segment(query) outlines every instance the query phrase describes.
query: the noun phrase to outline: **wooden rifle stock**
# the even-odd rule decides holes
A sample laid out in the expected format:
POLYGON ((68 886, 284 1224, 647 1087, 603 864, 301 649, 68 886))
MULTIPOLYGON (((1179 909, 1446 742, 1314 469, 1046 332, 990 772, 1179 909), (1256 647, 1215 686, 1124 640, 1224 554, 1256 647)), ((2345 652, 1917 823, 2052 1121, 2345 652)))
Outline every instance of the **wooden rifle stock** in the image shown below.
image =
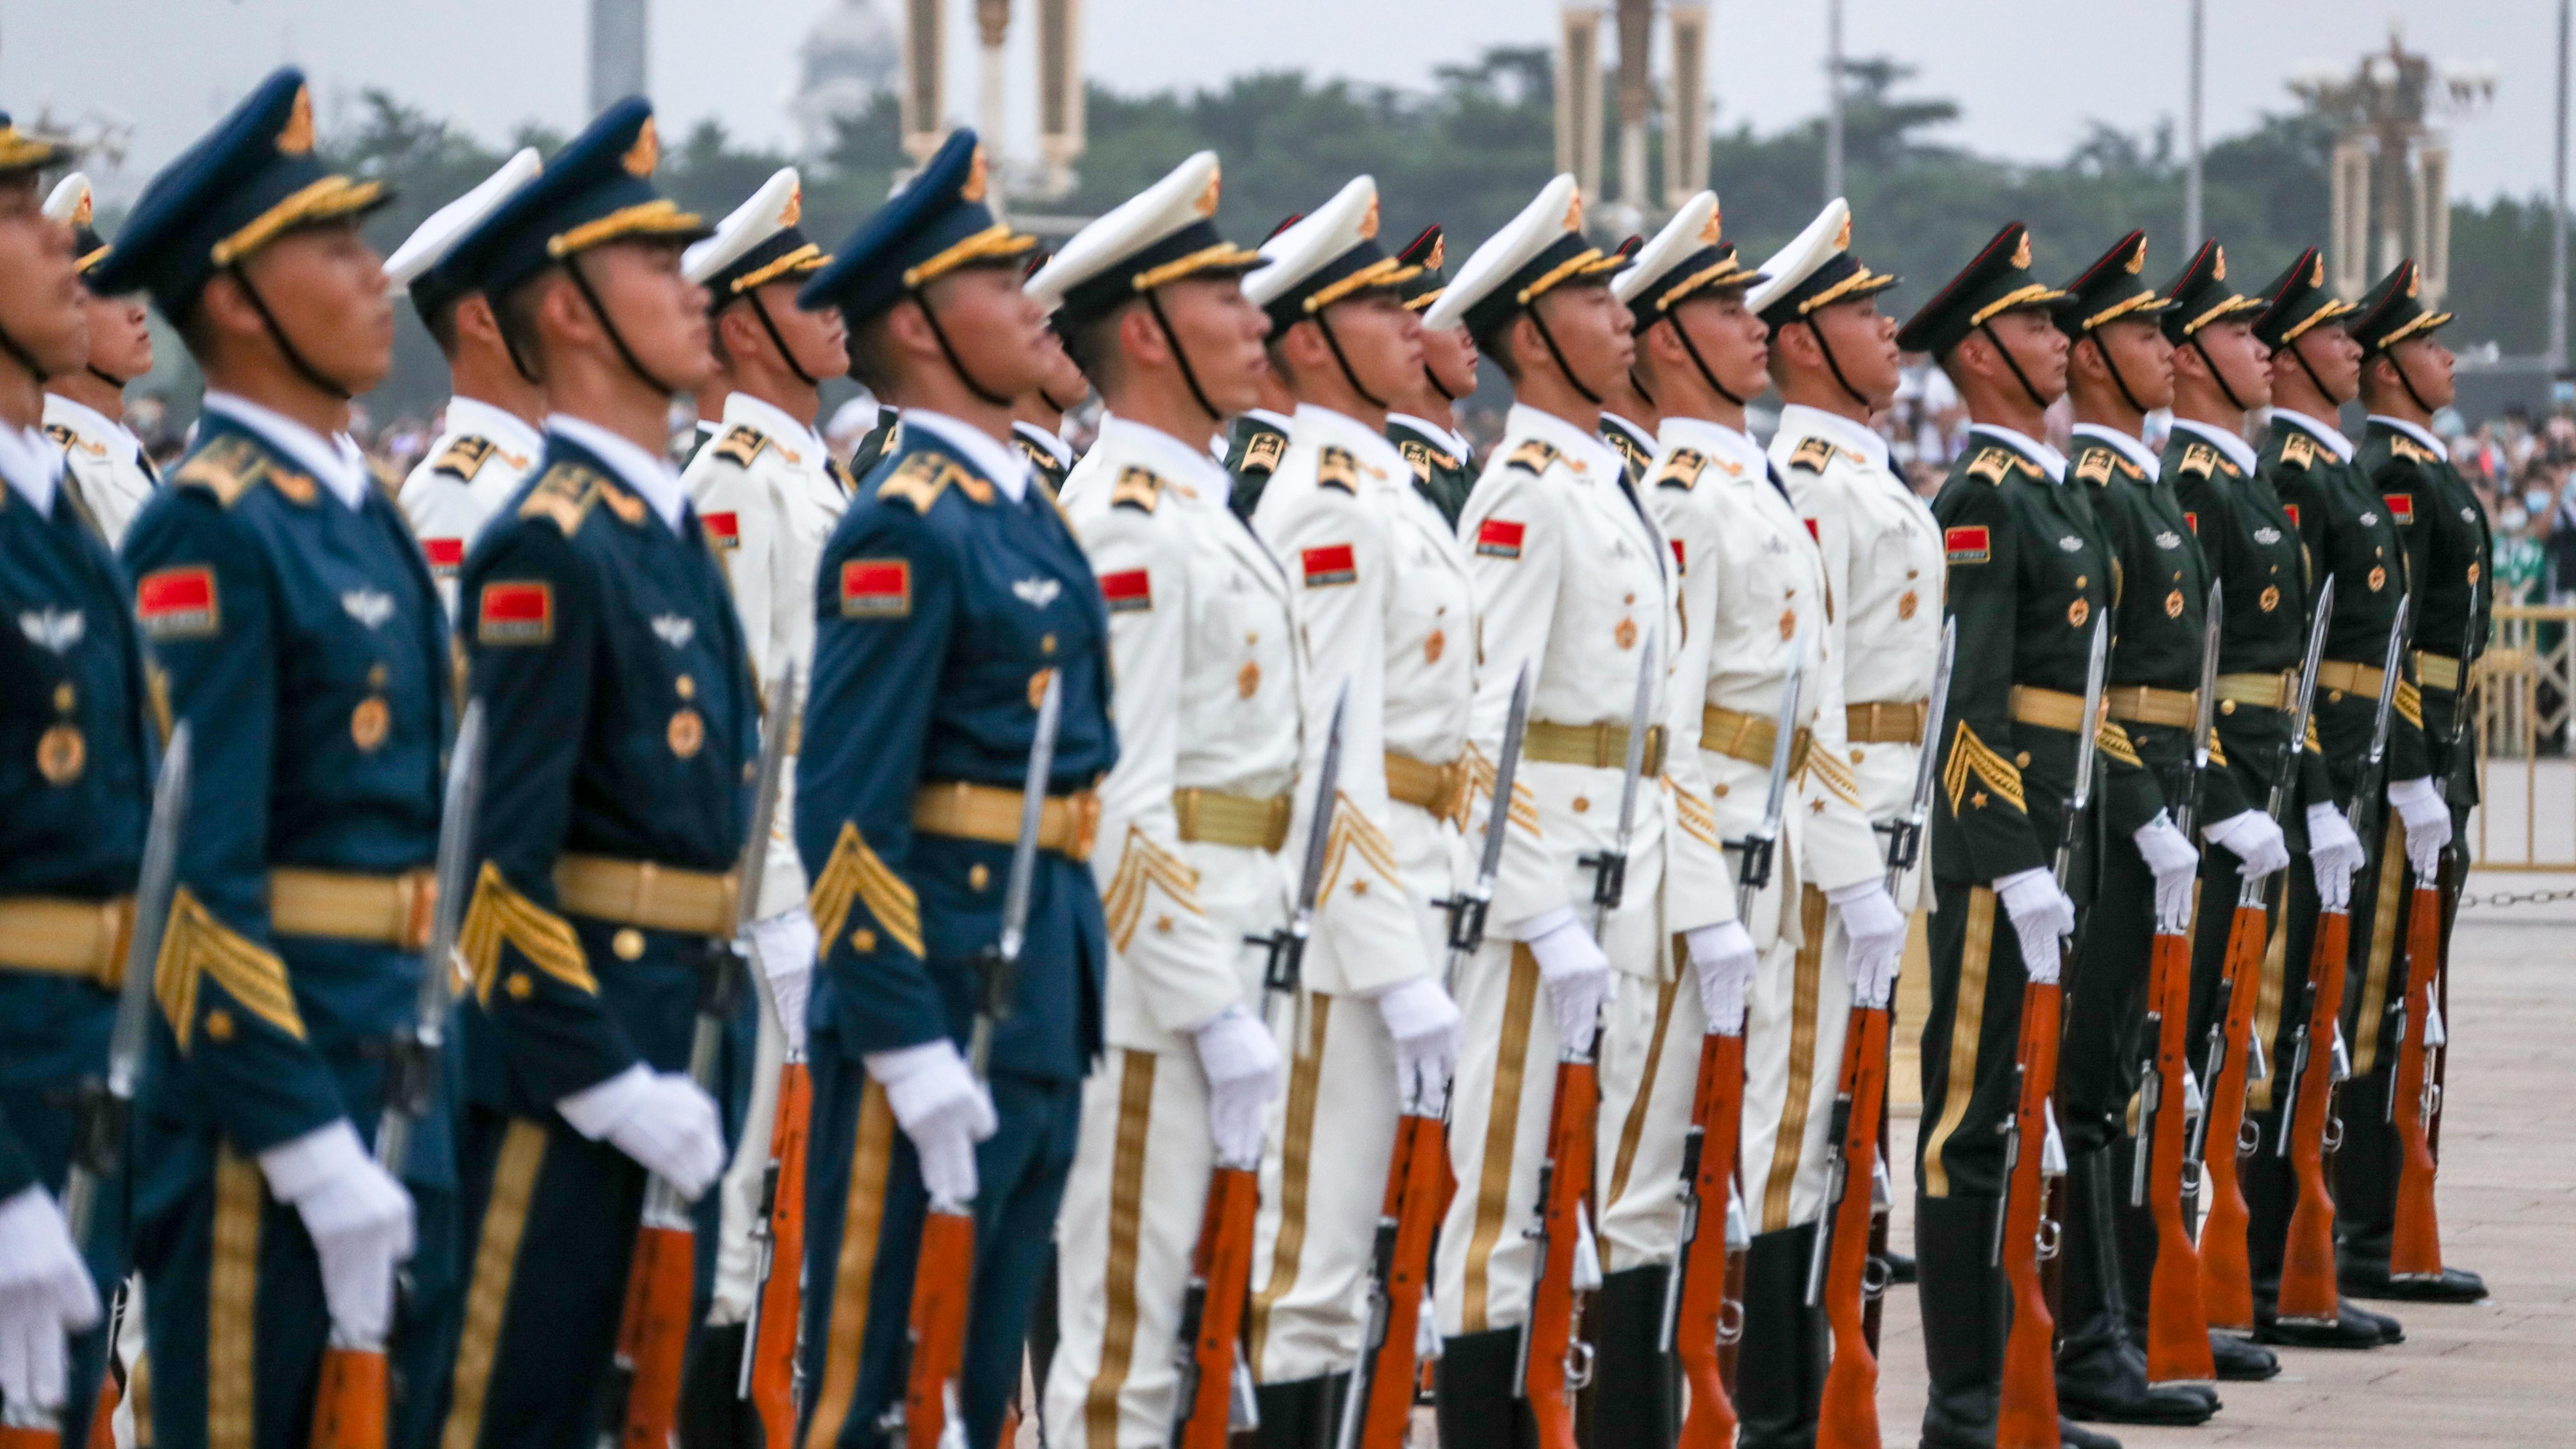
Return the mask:
MULTIPOLYGON (((649 1213, 638 1230, 612 1368, 612 1393, 623 1395, 623 1403, 614 1407, 621 1449, 665 1449, 674 1433, 694 1286, 694 1232, 684 1211, 666 1215, 649 1213)), ((661 1186, 657 1181, 647 1193, 659 1193, 661 1186)))
POLYGON ((1538 1269, 1522 1338, 1521 1388, 1536 1427, 1538 1449, 1576 1449, 1574 1400, 1579 1378, 1589 1378, 1575 1369, 1578 1305, 1573 1280, 1582 1227, 1582 1208, 1593 1178, 1593 1151, 1598 1101, 1597 1064, 1587 1056, 1559 1062, 1540 1186, 1541 1234, 1538 1269))
POLYGON ((2043 1163, 2048 1122, 2047 1104, 2054 1089, 2061 1030, 2061 989, 2057 984, 2031 981, 2024 989, 2019 1050, 2021 1085, 2015 1116, 2017 1143, 2004 1202, 2000 1262, 2011 1303, 2011 1324, 2004 1355, 1996 1441, 1997 1449, 2056 1449, 2060 1442, 2054 1372, 2053 1320, 2041 1280, 2040 1243, 2044 1197, 2043 1163))
POLYGON ((1243 1319, 1248 1301, 1258 1197, 1258 1170, 1219 1165, 1213 1173, 1194 1256, 1193 1278, 1183 1316, 1182 1381, 1171 1442, 1174 1449, 1225 1449, 1230 1431, 1234 1373, 1243 1319))
POLYGON ((311 1449, 382 1449, 386 1443, 389 1405, 389 1377, 386 1355, 382 1349, 333 1348, 325 1350, 316 1397, 315 1421, 310 1441, 311 1449))
POLYGON ((767 1201, 763 1210, 768 1236, 766 1274, 756 1301, 757 1326, 746 1349, 745 1396, 761 1426, 765 1445, 785 1449, 794 1442, 799 1406, 796 1401, 796 1356, 802 1312, 800 1270, 803 1259, 805 1176, 811 1102, 811 1074, 803 1060, 791 1059, 782 1066, 774 1113, 767 1201))
POLYGON ((2291 1087, 2297 1096, 2285 1128, 2297 1197, 2288 1229, 2277 1306, 2278 1318, 2292 1323, 2334 1323, 2340 1314, 2333 1236, 2334 1208, 2325 1174, 2324 1149, 2331 1114, 2333 1048, 2344 992, 2350 916, 2348 911, 2321 911, 2309 968, 2308 994, 2310 1006, 2302 1052, 2291 1087))
POLYGON ((2240 1145, 2250 1087, 2252 1032, 2262 959, 2268 945, 2268 911, 2260 903, 2235 909, 2226 948, 2221 984, 2221 1061, 2207 1086, 2203 1135, 2204 1217, 2198 1242, 2202 1307, 2210 1327, 2241 1333, 2254 1331, 2254 1304, 2247 1244, 2251 1210, 2243 1192, 2240 1145))
POLYGON ((1740 1033, 1704 1033, 1694 1099, 1695 1161, 1690 1164, 1689 1191, 1696 1206, 1694 1231, 1675 1270, 1682 1274, 1672 1346, 1690 1390, 1690 1402, 1678 1438, 1679 1449, 1730 1449, 1739 1427, 1722 1353, 1741 1333, 1739 1288, 1730 1281, 1727 1220, 1743 1112, 1745 1039, 1740 1033))
POLYGON ((906 1449, 938 1449, 952 1408, 953 1388, 962 1370, 974 1270, 975 1230, 971 1206, 933 1205, 925 1215, 920 1236, 908 1325, 903 1428, 906 1449))
POLYGON ((1847 1029, 1840 1097, 1851 1105, 1840 1148, 1843 1162, 1841 1199, 1832 1205, 1831 1242, 1821 1297, 1834 1347, 1820 1401, 1816 1449, 1881 1449, 1877 1396, 1878 1364, 1867 1330, 1868 1276, 1875 1211, 1875 1174, 1889 1061, 1890 1018, 1887 1009, 1854 1006, 1847 1029))
POLYGON ((1401 1116, 1382 1214, 1395 1225, 1383 1268, 1383 1338, 1368 1351, 1366 1396, 1357 1441, 1361 1449, 1403 1449, 1410 1427, 1418 1368, 1416 1349, 1421 1311, 1437 1233, 1447 1198, 1443 1178, 1448 1158, 1445 1128, 1439 1116, 1410 1114, 1401 1116))
POLYGON ((2412 893, 2408 931, 2408 968, 2401 1039, 2390 1089, 2390 1108, 2401 1149, 2389 1270, 2393 1279, 2438 1278, 2444 1270, 2433 1189, 2437 1166, 2429 1139, 2435 1097, 2428 1075, 2429 1060, 2428 1029, 2433 1017, 2441 940, 2442 902, 2438 883, 2420 883, 2412 893))
POLYGON ((2149 1154, 2147 1192, 2158 1245, 2149 1291, 2145 1373, 2150 1384, 2215 1381, 2216 1371, 2200 1295, 2201 1272, 2196 1248, 2184 1219, 2182 1196, 2187 1143, 2186 1083, 2192 935, 2186 929, 2159 933, 2152 939, 2149 993, 2160 1015, 2154 1067, 2160 1086, 2151 1137, 2136 1148, 2149 1154))

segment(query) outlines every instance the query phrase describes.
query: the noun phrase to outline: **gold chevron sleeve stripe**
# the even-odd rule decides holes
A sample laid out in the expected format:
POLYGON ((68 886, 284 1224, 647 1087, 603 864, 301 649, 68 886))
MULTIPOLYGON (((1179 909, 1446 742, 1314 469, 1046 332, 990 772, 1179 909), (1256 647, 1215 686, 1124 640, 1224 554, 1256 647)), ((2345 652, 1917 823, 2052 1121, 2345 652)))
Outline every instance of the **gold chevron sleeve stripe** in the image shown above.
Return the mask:
POLYGON ((1857 778, 1846 763, 1828 750, 1812 749, 1807 752, 1807 764, 1833 797, 1855 808, 1862 807, 1857 778))
POLYGON ((1685 834, 1711 848, 1723 849, 1713 807, 1708 801, 1685 790, 1673 788, 1668 777, 1665 783, 1676 805, 1676 823, 1685 834))
POLYGON ((882 1085, 872 1079, 863 1085, 845 1202, 842 1238, 828 1290, 831 1295, 822 1379, 803 1442, 805 1449, 830 1449, 839 1442, 853 1404, 868 1321, 884 1215, 886 1182, 893 1154, 896 1126, 882 1085))
POLYGON ((2413 682, 2400 680, 2393 695, 2395 712, 2410 725, 2420 730, 2423 726, 2423 719, 2420 688, 2413 682))
POLYGON ((1349 856, 1356 852, 1364 866, 1374 870, 1386 884, 1401 890, 1402 875, 1393 843, 1376 823, 1367 818, 1345 791, 1337 794, 1337 803, 1327 844, 1327 863, 1317 899, 1328 900, 1341 878, 1349 856))
POLYGON ((1179 907, 1194 915, 1203 914, 1196 898, 1198 871, 1159 846, 1141 827, 1131 823, 1126 839, 1122 842, 1120 864, 1103 896, 1103 909, 1111 941, 1120 951, 1126 949, 1143 914, 1149 885, 1159 884, 1179 907))
POLYGON ((475 889, 459 931, 457 949, 471 979, 476 1000, 487 1007, 500 972, 501 947, 505 942, 514 946, 540 970, 569 987, 592 996, 600 991, 573 927, 564 918, 537 905, 509 883, 494 863, 486 860, 478 873, 475 889))
POLYGON ((176 888, 167 929, 154 970, 154 992, 183 1055, 190 1049, 202 983, 209 976, 243 1009, 299 1041, 306 1035, 282 959, 221 924, 184 885, 176 888))
POLYGON ((546 1128, 531 1119, 513 1118, 504 1137, 485 1208, 469 1282, 463 1326, 451 1379, 450 1408, 442 1430, 440 1449, 479 1449, 487 1398, 535 1189, 547 1145, 546 1128))
POLYGON ((2097 748, 2105 757, 2127 766, 2143 768, 2142 761, 2135 748, 2134 743, 2120 723, 2106 718, 2099 723, 2096 735, 2097 748))
POLYGON ((2213 729, 2209 738, 2210 762, 2223 768, 2229 763, 2220 738, 2213 729))
MULTIPOLYGON (((1481 797, 1490 800, 1498 782, 1496 766, 1472 742, 1467 748, 1467 758, 1470 775, 1470 799, 1481 797)), ((1510 821, 1535 838, 1542 834, 1535 796, 1524 783, 1516 779, 1510 806, 1510 821)))
POLYGON ((1954 817, 1958 813, 1971 774, 2020 812, 2028 813, 2019 768, 1987 746, 1964 720, 1956 728, 1948 762, 1943 771, 1943 785, 1954 817))
POLYGON ((845 821, 832 853, 809 893, 808 909, 827 952, 848 924, 852 903, 862 904, 880 927, 917 958, 925 955, 918 898, 914 889, 876 855, 853 823, 845 821))
POLYGON ((264 1181, 255 1161, 227 1145, 218 1147, 208 1293, 206 1440, 209 1449, 252 1449, 255 1442, 257 1309, 264 1195, 264 1181))

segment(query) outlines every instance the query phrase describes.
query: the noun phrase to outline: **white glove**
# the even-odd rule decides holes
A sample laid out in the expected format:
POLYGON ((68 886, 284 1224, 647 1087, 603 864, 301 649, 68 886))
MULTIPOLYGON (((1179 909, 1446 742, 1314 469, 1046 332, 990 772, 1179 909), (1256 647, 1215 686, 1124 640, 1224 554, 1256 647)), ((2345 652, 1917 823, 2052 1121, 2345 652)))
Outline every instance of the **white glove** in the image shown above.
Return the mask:
POLYGON ((2291 859, 2283 832, 2265 811, 2248 810, 2202 827, 2203 840, 2226 849, 2238 859, 2240 879, 2248 883, 2257 882, 2286 867, 2291 859))
POLYGON ((2132 838, 2154 878, 2155 912, 2159 929, 2172 934, 2189 929, 2194 885, 2200 854, 2164 811, 2154 818, 2132 832, 2132 838))
POLYGON ((2363 865, 2363 848, 2342 813, 2329 804, 2311 804, 2306 811, 2312 867, 2322 910, 2343 911, 2349 908, 2352 875, 2363 865))
POLYGON ((715 1101, 684 1073, 656 1073, 640 1062, 627 1070, 559 1100, 555 1105, 568 1124, 587 1139, 607 1141, 679 1191, 686 1200, 696 1201, 722 1170, 726 1154, 719 1111, 715 1101))
POLYGON ((1741 1035, 1744 1029, 1747 991, 1759 958, 1754 942, 1740 922, 1730 921, 1693 929, 1686 933, 1686 950, 1694 971, 1709 1030, 1725 1035, 1741 1035))
POLYGON ((1191 1030, 1208 1087, 1210 1132, 1222 1165, 1238 1168, 1257 1167, 1263 1152, 1265 1108, 1281 1089, 1282 1059, 1265 1023, 1238 1004, 1191 1030))
POLYGON ((1828 891, 1828 900, 1841 915, 1848 943, 1847 971, 1856 1005, 1878 1009, 1888 1005, 1904 949, 1909 921, 1876 879, 1828 891))
POLYGON ((807 1029, 807 1005, 818 947, 818 933, 805 907, 801 905, 755 923, 750 932, 760 970, 765 975, 789 1053, 800 1056, 805 1048, 807 1029))
POLYGON ((915 1148, 925 1188, 935 1203, 959 1207, 975 1200, 979 1185, 974 1147, 998 1131, 998 1115, 984 1084, 978 1082, 954 1044, 943 1037, 917 1046, 863 1055, 866 1072, 884 1087, 892 1114, 915 1148))
POLYGON ((2406 855, 2418 879, 2430 882, 2438 872, 2441 851, 2449 844, 2453 829, 2450 809, 2429 776, 2392 783, 2387 790, 2390 804, 2398 810, 2404 829, 2406 855))
POLYGON ((1521 936, 1539 965, 1562 1050, 1578 1055, 1589 1053, 1598 1027, 1600 1010, 1609 992, 1609 961, 1571 909, 1562 907, 1531 924, 1539 929, 1525 929, 1521 936))
POLYGON ((102 1312, 95 1286, 52 1197, 40 1186, 29 1186, 0 1203, 0 1401, 58 1412, 66 1403, 66 1335, 95 1326, 102 1312))
POLYGON ((2073 932, 2076 918, 2074 903, 2056 883, 2050 870, 2034 867, 1999 879, 1993 885, 2017 934, 2026 975, 2031 982, 2056 985, 2060 978, 2062 939, 2073 932))
POLYGON ((342 1119, 259 1153, 258 1161, 273 1196, 296 1209, 315 1248, 323 1274, 326 1303, 335 1342, 352 1347, 382 1347, 389 1333, 397 1264, 410 1256, 414 1245, 414 1206, 408 1192, 366 1153, 349 1121, 342 1119))
POLYGON ((1399 1100, 1433 1116, 1441 1111, 1461 1046, 1463 1015, 1440 983, 1432 977, 1420 977, 1399 984, 1376 995, 1375 1002, 1395 1047, 1399 1100))

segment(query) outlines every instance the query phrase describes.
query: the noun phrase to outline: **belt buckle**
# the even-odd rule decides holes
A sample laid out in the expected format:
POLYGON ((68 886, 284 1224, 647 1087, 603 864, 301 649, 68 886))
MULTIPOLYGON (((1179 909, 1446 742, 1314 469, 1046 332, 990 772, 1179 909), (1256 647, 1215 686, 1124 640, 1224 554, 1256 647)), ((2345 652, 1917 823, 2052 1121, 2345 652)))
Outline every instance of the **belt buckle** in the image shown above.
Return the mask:
POLYGON ((718 919, 710 924, 714 929, 709 932, 711 937, 730 936, 736 922, 740 917, 742 879, 739 869, 727 871, 718 878, 718 919))
POLYGON ((1275 854, 1285 846, 1293 812, 1293 796, 1285 791, 1269 798, 1265 831, 1268 851, 1275 854))
POLYGON ((116 991, 122 988, 127 956, 130 952, 137 915, 135 898, 127 895, 102 904, 103 927, 108 949, 93 963, 96 983, 108 990, 116 991))
POLYGON ((1453 824, 1462 830, 1466 828, 1473 801, 1473 773, 1464 754, 1441 768, 1441 805, 1435 813, 1437 818, 1453 824))
POLYGON ((423 950, 430 943, 438 893, 435 873, 416 869, 396 877, 397 907, 402 919, 399 943, 404 949, 423 950))
POLYGON ((1084 790, 1066 798, 1071 813, 1073 838, 1066 853, 1073 861, 1086 862, 1094 849, 1101 812, 1101 801, 1096 792, 1084 790))

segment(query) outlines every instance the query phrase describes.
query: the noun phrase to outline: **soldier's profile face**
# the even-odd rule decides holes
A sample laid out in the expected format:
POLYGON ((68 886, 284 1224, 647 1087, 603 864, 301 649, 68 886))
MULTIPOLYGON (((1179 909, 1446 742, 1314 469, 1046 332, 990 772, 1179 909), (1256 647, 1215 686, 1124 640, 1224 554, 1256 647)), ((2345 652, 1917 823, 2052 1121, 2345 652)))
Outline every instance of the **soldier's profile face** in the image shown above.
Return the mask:
POLYGON ((1898 322, 1881 310, 1874 294, 1841 300, 1818 309, 1806 319, 1819 331, 1851 387, 1869 399, 1873 412, 1891 405, 1901 381, 1901 357, 1895 342, 1898 322))
POLYGON ((140 294, 108 298, 86 295, 85 302, 89 334, 88 365, 114 377, 132 379, 148 374, 155 363, 146 305, 140 294))
POLYGON ((968 373, 983 386, 1006 398, 1026 395, 1048 374, 1047 350, 1053 343, 1037 304, 1024 293, 1016 261, 1003 265, 963 267, 931 282, 922 293, 922 306, 931 310, 968 373))
POLYGON ((793 277, 770 282, 757 289, 762 306, 797 366, 810 378, 838 377, 848 370, 847 330, 839 306, 828 304, 810 311, 799 308, 795 299, 802 280, 793 277))
POLYGON ((2243 318, 2226 318, 2208 324, 2196 336, 2210 363, 2238 400, 2248 409, 2266 407, 2271 403, 2270 349, 2253 333, 2251 323, 2243 318))
POLYGON ((1423 335, 1419 315, 1405 308, 1391 289, 1380 289, 1336 302, 1326 309, 1326 317, 1359 383, 1370 395, 1381 398, 1398 395, 1415 377, 1424 360, 1423 335))
MULTIPOLYGON (((1606 395, 1616 390, 1636 357, 1630 313, 1604 283, 1560 286, 1537 299, 1533 309, 1554 340, 1576 382, 1593 393, 1606 395)), ((1526 367, 1532 359, 1548 357, 1546 342, 1534 336, 1526 349, 1515 346, 1526 367)))
POLYGON ((1477 387, 1479 354, 1469 328, 1461 326, 1445 329, 1426 329, 1423 335, 1424 364, 1441 389, 1453 397, 1465 397, 1477 387))
POLYGON ((2122 318, 2104 324, 2091 334, 2092 343, 2118 372, 2119 377, 2142 408, 2149 411, 2171 406, 2174 390, 2174 348, 2157 323, 2139 318, 2122 318))
POLYGON ((1769 327, 1746 307, 1742 288, 1727 288, 1716 292, 1689 297, 1672 309, 1665 320, 1676 329, 1687 329, 1689 340, 1720 384, 1737 397, 1754 397, 1768 384, 1769 327))
POLYGON ((394 331, 393 309, 379 255, 364 239, 354 219, 298 228, 268 244, 241 265, 284 334, 318 371, 352 393, 365 393, 381 382, 390 369, 394 331))
POLYGON ((2454 355, 2434 337, 2427 335, 2404 340, 2386 353, 2393 365, 2400 367, 2422 401, 2437 410, 2455 401, 2454 355))
POLYGON ((2286 375, 2305 376, 2297 371, 2303 363, 2325 390, 2331 403, 2343 404, 2358 394, 2361 366, 2361 347, 2342 322, 2322 322, 2288 343, 2275 358, 2272 370, 2276 377, 2286 375))
POLYGON ((1263 380, 1270 372, 1262 343, 1270 327, 1268 316, 1245 296, 1236 277, 1184 278, 1156 290, 1175 340, 1186 353, 1211 406, 1229 417, 1259 405, 1263 380))
POLYGON ((652 238, 637 238, 608 242, 566 260, 581 269, 627 346, 650 375, 681 391, 692 391, 715 375, 705 288, 687 279, 681 270, 682 243, 652 238))
POLYGON ((37 195, 35 172, 26 172, 0 182, 0 326, 50 372, 76 371, 86 358, 90 343, 86 294, 75 272, 71 228, 45 218, 37 195))
MULTIPOLYGON (((1988 324, 2035 389, 2052 400, 2066 391, 2069 341, 2046 311, 2028 307, 1995 317, 1988 324)), ((2019 387, 2006 376, 2005 383, 2017 392, 2019 387)))

